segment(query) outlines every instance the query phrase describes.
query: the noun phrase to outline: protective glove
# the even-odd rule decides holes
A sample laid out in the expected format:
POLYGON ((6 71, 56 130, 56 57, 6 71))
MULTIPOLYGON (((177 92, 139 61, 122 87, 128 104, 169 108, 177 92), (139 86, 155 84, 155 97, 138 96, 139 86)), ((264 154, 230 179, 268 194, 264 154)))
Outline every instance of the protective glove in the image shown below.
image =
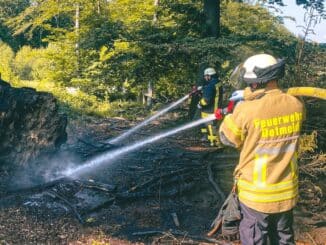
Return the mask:
POLYGON ((223 114, 223 109, 219 108, 217 110, 216 108, 215 115, 216 119, 218 120, 222 120, 223 118, 224 112, 223 114))
POLYGON ((230 98, 229 99, 230 101, 234 101, 236 102, 244 99, 244 90, 238 90, 234 92, 233 92, 230 98))
POLYGON ((197 88, 197 86, 193 86, 192 89, 192 90, 189 95, 193 96, 194 95, 201 95, 202 86, 198 86, 197 88))
POLYGON ((232 112, 234 108, 235 104, 235 101, 229 101, 228 105, 225 109, 224 107, 225 112, 224 110, 225 113, 223 114, 225 115, 232 112))
POLYGON ((191 94, 193 94, 197 92, 197 88, 198 87, 194 86, 192 88, 191 94))

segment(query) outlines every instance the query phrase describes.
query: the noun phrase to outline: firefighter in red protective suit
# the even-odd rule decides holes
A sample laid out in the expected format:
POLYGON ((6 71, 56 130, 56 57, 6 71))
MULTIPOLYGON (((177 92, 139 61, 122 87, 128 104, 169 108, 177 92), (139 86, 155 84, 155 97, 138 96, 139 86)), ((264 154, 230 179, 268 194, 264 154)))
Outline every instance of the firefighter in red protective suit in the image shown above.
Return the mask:
POLYGON ((248 85, 243 94, 244 101, 238 103, 233 112, 225 117, 220 127, 220 139, 223 144, 235 147, 241 150, 239 162, 235 170, 234 175, 236 186, 236 191, 238 195, 242 217, 240 224, 240 238, 243 245, 252 244, 267 244, 268 239, 271 244, 294 244, 293 223, 293 215, 292 210, 296 204, 298 196, 298 181, 297 150, 302 122, 305 117, 304 105, 299 99, 283 92, 278 87, 277 80, 284 76, 285 62, 267 54, 259 54, 249 58, 238 68, 240 72, 239 79, 248 85))

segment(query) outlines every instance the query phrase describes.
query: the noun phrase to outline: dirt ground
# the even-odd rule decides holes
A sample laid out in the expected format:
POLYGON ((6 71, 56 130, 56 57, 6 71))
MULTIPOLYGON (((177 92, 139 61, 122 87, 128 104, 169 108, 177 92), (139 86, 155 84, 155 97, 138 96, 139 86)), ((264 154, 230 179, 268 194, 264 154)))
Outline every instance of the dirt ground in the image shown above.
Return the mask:
MULTIPOLYGON (((1 169, 0 192, 0 244, 155 244, 203 244, 214 243, 214 240, 208 240, 205 234, 209 231, 211 222, 215 217, 222 202, 221 196, 210 181, 210 174, 223 193, 227 195, 232 185, 232 172, 239 156, 235 150, 227 148, 215 148, 200 140, 199 128, 189 130, 161 140, 119 157, 98 168, 88 170, 76 179, 64 180, 51 186, 41 185, 48 173, 69 165, 72 162, 82 164, 85 160, 102 152, 114 149, 100 143, 118 134, 136 124, 119 118, 101 119, 86 117, 81 119, 71 121, 68 128, 68 141, 57 157, 46 158, 32 166, 14 173, 7 169, 1 169), (8 188, 26 188, 26 191, 9 193, 8 188), (38 185, 33 189, 29 189, 29 185, 38 185)), ((325 207, 325 172, 313 172, 304 167, 300 185, 300 202, 295 211, 295 229, 297 244, 326 244, 325 207)), ((179 113, 170 113, 164 118, 154 122, 139 132, 129 137, 122 144, 127 145, 166 130, 185 123, 179 113)), ((314 169, 325 169, 325 159, 308 157, 302 161, 307 165, 314 164, 314 169)), ((215 244, 239 244, 236 242, 230 242, 217 237, 215 244)))

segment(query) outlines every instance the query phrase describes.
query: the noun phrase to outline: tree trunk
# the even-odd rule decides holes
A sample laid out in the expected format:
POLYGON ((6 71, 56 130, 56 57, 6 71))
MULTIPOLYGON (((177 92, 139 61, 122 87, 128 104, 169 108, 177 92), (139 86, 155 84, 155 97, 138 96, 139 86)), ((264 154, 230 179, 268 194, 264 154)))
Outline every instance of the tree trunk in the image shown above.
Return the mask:
POLYGON ((79 77, 80 73, 80 68, 79 45, 79 39, 80 19, 80 7, 79 3, 76 4, 75 21, 75 27, 76 41, 75 45, 76 59, 76 69, 77 77, 79 77))
POLYGON ((146 95, 146 103, 148 107, 151 107, 152 105, 153 89, 152 83, 150 80, 148 83, 148 87, 146 95))
POLYGON ((303 28, 303 35, 299 40, 297 48, 296 73, 296 79, 298 83, 302 83, 302 81, 304 81, 302 69, 302 61, 304 56, 305 50, 305 45, 310 34, 313 33, 313 29, 318 21, 319 16, 315 14, 315 8, 316 7, 312 6, 310 8, 306 10, 305 17, 305 22, 306 24, 303 28))
POLYGON ((311 34, 313 30, 312 27, 316 21, 314 10, 315 10, 312 6, 310 9, 306 11, 307 20, 306 25, 304 28, 304 33, 302 37, 302 38, 298 52, 297 61, 297 65, 300 66, 303 52, 304 50, 306 41, 309 35, 310 34, 311 34))
MULTIPOLYGON (((148 107, 151 107, 153 102, 152 97, 153 99, 153 84, 150 80, 148 83, 147 93, 145 95, 145 102, 148 107)), ((158 19, 157 11, 156 9, 159 5, 160 4, 160 0, 154 0, 154 6, 155 8, 153 18, 153 25, 157 25, 158 19)))
POLYGON ((158 20, 158 17, 156 9, 159 5, 160 4, 160 0, 154 0, 155 11, 154 14, 153 19, 153 23, 156 24, 158 20))
POLYGON ((101 7, 100 0, 97 0, 97 12, 100 16, 101 12, 101 7))
POLYGON ((204 0, 204 11, 206 19, 206 36, 209 37, 214 37, 218 38, 220 34, 220 0, 204 0))

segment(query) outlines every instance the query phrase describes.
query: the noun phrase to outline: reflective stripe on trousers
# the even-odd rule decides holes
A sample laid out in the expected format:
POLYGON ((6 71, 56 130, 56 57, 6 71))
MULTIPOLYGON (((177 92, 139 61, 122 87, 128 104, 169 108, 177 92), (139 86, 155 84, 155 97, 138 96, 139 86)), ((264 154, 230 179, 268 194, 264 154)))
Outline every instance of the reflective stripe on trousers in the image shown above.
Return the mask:
MULTIPOLYGON (((212 125, 214 123, 212 122, 208 122, 205 128, 201 128, 201 133, 207 134, 207 138, 210 143, 211 146, 214 146, 218 141, 219 143, 219 139, 218 139, 216 127, 212 125)), ((202 112, 201 113, 201 117, 204 118, 205 118, 213 114, 202 112)))

